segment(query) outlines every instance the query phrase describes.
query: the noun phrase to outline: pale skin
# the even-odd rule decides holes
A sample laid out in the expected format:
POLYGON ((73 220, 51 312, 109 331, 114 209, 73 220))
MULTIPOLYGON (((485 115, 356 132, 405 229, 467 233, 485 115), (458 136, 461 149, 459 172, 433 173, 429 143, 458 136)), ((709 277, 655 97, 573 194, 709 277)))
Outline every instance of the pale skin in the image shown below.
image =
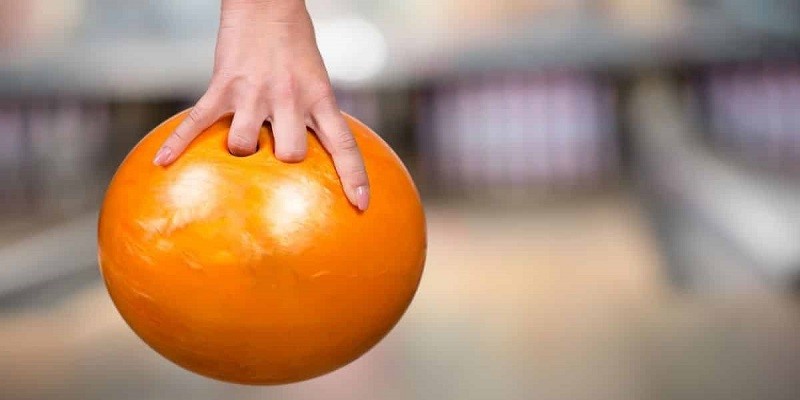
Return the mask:
POLYGON ((196 137, 224 115, 233 114, 232 126, 227 139, 229 150, 234 156, 246 156, 256 152, 260 128, 266 120, 272 125, 275 142, 275 157, 287 163, 301 162, 305 157, 307 150, 306 128, 311 128, 332 158, 346 196, 352 205, 363 211, 369 206, 369 183, 362 156, 337 104, 328 75, 317 47, 313 26, 303 0, 223 0, 212 78, 207 91, 197 102, 184 121, 165 142, 155 156, 154 163, 160 166, 167 166, 174 162, 196 137))

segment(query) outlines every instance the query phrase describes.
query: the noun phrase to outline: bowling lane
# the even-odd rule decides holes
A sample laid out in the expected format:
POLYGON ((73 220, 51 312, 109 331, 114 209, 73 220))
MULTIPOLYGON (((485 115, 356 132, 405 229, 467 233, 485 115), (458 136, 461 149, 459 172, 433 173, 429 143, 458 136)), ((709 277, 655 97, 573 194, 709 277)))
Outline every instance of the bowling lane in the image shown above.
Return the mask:
POLYGON ((192 375, 164 361, 133 335, 115 311, 94 268, 75 268, 75 272, 32 289, 0 297, 0 399, 288 399, 601 399, 756 398, 767 392, 788 400, 799 389, 800 345, 796 339, 800 321, 790 300, 755 292, 715 298, 686 297, 672 293, 666 285, 654 239, 637 201, 622 192, 587 199, 519 208, 490 209, 444 202, 429 204, 429 260, 419 293, 407 315, 385 341, 358 361, 328 376, 301 384, 270 388, 255 388, 219 383, 192 375))

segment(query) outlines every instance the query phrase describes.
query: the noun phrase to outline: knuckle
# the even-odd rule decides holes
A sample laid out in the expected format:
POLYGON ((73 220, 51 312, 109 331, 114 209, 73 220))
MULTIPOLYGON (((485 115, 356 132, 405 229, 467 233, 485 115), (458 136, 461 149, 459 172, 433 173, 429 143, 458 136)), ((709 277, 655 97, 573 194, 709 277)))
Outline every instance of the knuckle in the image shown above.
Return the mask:
POLYGON ((228 145, 229 149, 233 154, 238 155, 248 155, 253 153, 255 149, 255 143, 247 137, 239 133, 232 133, 228 141, 228 145))
POLYGON ((222 109, 224 109, 226 102, 227 104, 225 94, 218 90, 212 90, 210 89, 200 100, 198 103, 200 109, 206 117, 214 116, 209 114, 214 114, 221 113, 222 109))
POLYGON ((330 85, 324 84, 326 85, 321 85, 317 88, 310 91, 313 94, 310 96, 311 100, 309 109, 315 109, 322 105, 329 103, 335 104, 335 93, 333 89, 330 85))
POLYGON ((256 89, 249 94, 244 101, 246 105, 254 110, 266 110, 269 108, 270 100, 267 94, 269 92, 264 88, 259 88, 261 89, 256 89))
POLYGON ((186 141, 186 137, 185 133, 183 133, 182 129, 177 129, 172 133, 172 138, 176 141, 180 142, 184 142, 186 141))
POLYGON ((348 131, 341 131, 334 135, 334 143, 337 150, 343 152, 351 152, 358 151, 358 146, 357 142, 352 134, 348 131))
POLYGON ((344 174, 349 181, 354 184, 360 186, 368 183, 368 177, 366 171, 362 165, 352 167, 344 172, 344 174))
POLYGON ((273 91, 276 97, 280 99, 287 100, 295 98, 297 93, 294 78, 290 77, 286 77, 275 83, 273 91))
POLYGON ((229 86, 227 78, 214 75, 211 79, 209 83, 204 97, 215 96, 220 96, 225 93, 226 93, 229 86))
POLYGON ((227 70, 220 70, 215 72, 212 78, 210 86, 217 88, 222 91, 229 89, 235 86, 236 82, 240 79, 237 74, 235 74, 227 70))
POLYGON ((267 83, 263 81, 255 81, 250 78, 243 78, 236 84, 236 88, 231 91, 232 102, 239 108, 246 108, 252 110, 265 110, 270 103, 270 97, 267 83))
POLYGON ((217 92, 221 93, 225 93, 239 97, 254 92, 263 91, 264 87, 263 80, 259 80, 247 74, 221 71, 212 79, 212 87, 215 87, 217 92))
POLYGON ((197 124, 201 122, 204 116, 207 111, 205 105, 199 103, 193 107, 188 113, 187 118, 192 124, 197 124))
POLYGON ((332 86, 327 83, 318 83, 316 84, 312 84, 309 89, 309 93, 311 93, 312 97, 316 99, 330 99, 335 97, 335 93, 332 86))

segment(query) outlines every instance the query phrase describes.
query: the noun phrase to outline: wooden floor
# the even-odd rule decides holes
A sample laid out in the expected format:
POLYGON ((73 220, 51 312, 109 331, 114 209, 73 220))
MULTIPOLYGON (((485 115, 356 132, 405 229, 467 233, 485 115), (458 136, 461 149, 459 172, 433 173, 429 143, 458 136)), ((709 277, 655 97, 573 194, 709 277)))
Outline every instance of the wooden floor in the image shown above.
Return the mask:
POLYGON ((657 245, 637 203, 625 194, 614 195, 527 208, 495 209, 447 204, 429 204, 429 256, 423 283, 408 314, 390 336, 366 356, 342 370, 307 383, 273 388, 254 388, 218 383, 190 374, 161 359, 133 335, 118 316, 94 271, 88 271, 0 305, 0 399, 115 399, 327 399, 459 399, 747 399, 800 399, 800 314, 792 301, 763 293, 736 293, 726 297, 701 298, 676 295, 666 283, 657 245))

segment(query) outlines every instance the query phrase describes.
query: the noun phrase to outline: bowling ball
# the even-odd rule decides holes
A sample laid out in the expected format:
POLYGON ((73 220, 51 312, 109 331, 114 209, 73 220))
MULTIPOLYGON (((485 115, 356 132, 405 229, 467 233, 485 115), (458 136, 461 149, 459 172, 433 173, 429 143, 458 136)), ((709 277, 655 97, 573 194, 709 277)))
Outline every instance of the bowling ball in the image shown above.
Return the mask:
POLYGON ((232 118, 221 119, 201 134, 175 163, 167 168, 154 166, 152 161, 159 146, 187 115, 185 111, 162 123, 141 140, 119 167, 109 187, 100 214, 98 234, 100 270, 111 298, 125 321, 144 342, 172 362, 207 377, 244 384, 280 384, 304 380, 330 372, 353 361, 377 344, 396 324, 412 301, 421 277, 426 254, 426 224, 420 197, 404 165, 385 142, 365 125, 351 117, 345 116, 362 152, 371 183, 371 203, 364 213, 348 203, 331 159, 316 137, 308 131, 309 150, 306 160, 290 165, 274 158, 272 133, 267 125, 261 128, 258 152, 248 157, 231 156, 225 144, 232 118))

